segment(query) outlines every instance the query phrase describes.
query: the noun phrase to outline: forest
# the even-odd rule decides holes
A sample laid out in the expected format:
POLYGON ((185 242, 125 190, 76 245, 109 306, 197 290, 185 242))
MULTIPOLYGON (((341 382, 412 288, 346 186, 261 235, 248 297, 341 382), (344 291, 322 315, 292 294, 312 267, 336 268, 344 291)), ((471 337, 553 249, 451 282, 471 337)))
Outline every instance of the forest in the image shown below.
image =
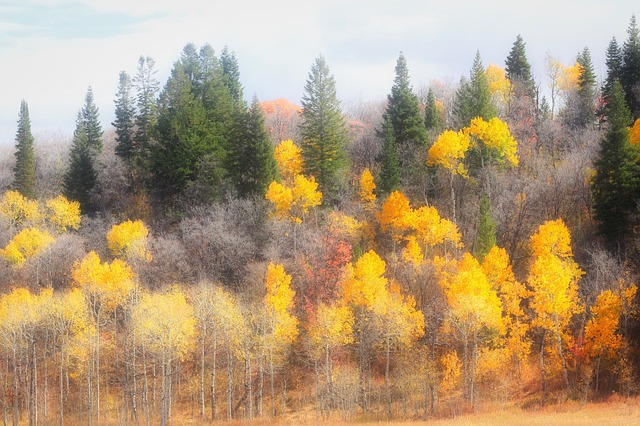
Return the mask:
POLYGON ((408 59, 400 52, 387 100, 341 104, 327 60, 319 55, 311 66, 299 105, 285 99, 246 101, 237 57, 225 46, 218 55, 211 45, 186 44, 162 87, 152 57, 140 56, 134 75, 121 71, 114 96, 115 122, 102 125, 90 86, 78 113, 73 138, 34 138, 26 100, 20 106, 14 147, 0 148, 0 396, 3 424, 169 424, 258 419, 300 422, 326 420, 362 421, 442 418, 514 405, 525 410, 565 401, 596 402, 615 394, 632 398, 639 392, 640 332, 637 286, 640 240, 640 33, 633 16, 624 41, 611 40, 606 52, 606 76, 596 76, 588 46, 579 52, 571 65, 546 55, 543 81, 534 81, 524 39, 518 35, 502 66, 484 63, 478 50, 467 75, 454 85, 437 81, 415 91, 409 79, 408 59))

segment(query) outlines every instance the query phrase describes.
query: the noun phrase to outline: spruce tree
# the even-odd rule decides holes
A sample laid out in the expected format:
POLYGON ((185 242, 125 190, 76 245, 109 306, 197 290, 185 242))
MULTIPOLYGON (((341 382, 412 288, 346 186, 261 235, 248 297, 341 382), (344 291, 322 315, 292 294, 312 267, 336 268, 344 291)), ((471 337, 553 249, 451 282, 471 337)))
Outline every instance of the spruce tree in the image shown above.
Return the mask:
POLYGON ((458 128, 462 128, 469 125, 469 123, 473 118, 480 117, 487 121, 496 116, 496 108, 492 101, 491 94, 489 88, 489 82, 483 66, 479 51, 477 51, 470 73, 470 80, 462 79, 460 86, 457 90, 454 105, 454 112, 458 128))
POLYGON ((492 217, 490 211, 490 201, 486 196, 482 196, 480 205, 478 226, 476 242, 474 246, 474 255, 481 263, 486 255, 496 244, 495 222, 492 217))
POLYGON ((140 153, 140 160, 139 168, 146 169, 146 160, 149 148, 154 138, 154 134, 157 121, 157 95, 160 88, 160 84, 156 78, 155 61, 150 57, 139 56, 137 72, 133 80, 133 85, 136 91, 136 108, 137 112, 135 119, 134 145, 140 153))
POLYGON ((581 67, 581 71, 578 80, 578 106, 577 125, 584 127, 589 125, 593 122, 594 114, 594 107, 596 79, 589 50, 586 46, 581 53, 577 57, 577 62, 581 67))
POLYGON ((243 119, 237 121, 240 128, 236 132, 239 136, 235 144, 231 145, 227 157, 229 162, 228 169, 229 176, 240 196, 245 197, 253 195, 264 195, 268 186, 277 176, 277 168, 274 155, 274 150, 264 123, 264 116, 256 96, 254 98, 248 111, 240 115, 243 119))
POLYGON ((93 92, 91 87, 89 87, 85 96, 85 102, 81 112, 82 114, 83 123, 87 139, 87 145, 93 155, 101 153, 103 146, 103 138, 102 140, 103 133, 99 119, 99 112, 94 102, 93 92))
POLYGON ((631 214, 635 209, 638 197, 640 170, 637 160, 639 155, 638 148, 629 144, 629 132, 628 127, 632 121, 624 98, 624 94, 621 84, 616 81, 613 85, 609 96, 609 100, 605 110, 608 126, 606 132, 600 143, 598 155, 595 163, 596 173, 591 184, 595 217, 598 222, 600 232, 605 239, 609 248, 614 251, 624 247, 624 238, 630 231, 631 214))
POLYGON ((126 162, 130 168, 132 159, 137 152, 134 136, 135 107, 131 91, 132 87, 131 78, 125 71, 121 71, 119 77, 119 83, 115 101, 115 121, 111 124, 114 126, 117 144, 115 148, 115 153, 126 162))
POLYGON ((22 99, 19 113, 18 126, 16 134, 16 152, 15 150, 16 163, 14 167, 14 179, 12 187, 26 197, 31 198, 35 197, 36 182, 35 173, 34 146, 34 138, 32 134, 28 106, 27 102, 22 99))
POLYGON ((304 162, 305 174, 315 177, 323 194, 329 199, 334 198, 344 176, 344 171, 347 164, 346 146, 348 139, 348 135, 345 119, 340 108, 336 93, 335 80, 328 67, 324 58, 320 55, 314 62, 309 73, 302 99, 301 149, 304 162))
POLYGON ((505 62, 505 70, 508 78, 517 90, 520 86, 528 96, 533 97, 535 88, 531 72, 531 68, 526 56, 525 43, 521 35, 518 35, 505 62))
POLYGON ((405 57, 401 51, 396 63, 394 83, 388 96, 388 102, 386 110, 384 114, 392 125, 397 145, 402 146, 409 144, 420 146, 425 145, 427 141, 427 133, 425 127, 423 114, 420 109, 420 103, 418 98, 413 92, 410 82, 409 73, 405 57))
POLYGON ((628 38, 623 45, 622 52, 622 67, 620 71, 620 81, 625 93, 625 98, 633 119, 640 117, 640 33, 636 21, 635 14, 631 19, 627 32, 628 38))
POLYGON ((435 95, 432 88, 429 88, 425 108, 425 126, 427 130, 432 132, 435 134, 439 134, 443 129, 443 124, 437 107, 435 95))
POLYGON ((227 46, 225 46, 222 51, 220 58, 224 79, 224 83, 228 90, 235 104, 243 108, 245 107, 245 103, 243 99, 243 88, 240 82, 240 75, 239 66, 234 52, 230 52, 227 46))
POLYGON ((93 155, 92 150, 89 146, 84 117, 81 110, 78 114, 70 154, 70 160, 69 167, 64 176, 63 188, 64 194, 68 199, 79 202, 82 214, 90 214, 95 212, 95 206, 92 200, 92 194, 96 185, 97 177, 93 164, 93 155))
POLYGON ((603 97, 607 98, 615 81, 619 81, 622 67, 622 52, 615 37, 613 37, 609 44, 606 51, 606 56, 607 76, 604 83, 603 90, 603 97))
POLYGON ((394 133, 393 126, 389 119, 385 117, 383 123, 383 127, 382 131, 383 137, 383 144, 380 156, 381 169, 377 181, 377 189, 382 194, 387 194, 400 188, 401 182, 401 169, 398 157, 398 152, 396 140, 394 133))

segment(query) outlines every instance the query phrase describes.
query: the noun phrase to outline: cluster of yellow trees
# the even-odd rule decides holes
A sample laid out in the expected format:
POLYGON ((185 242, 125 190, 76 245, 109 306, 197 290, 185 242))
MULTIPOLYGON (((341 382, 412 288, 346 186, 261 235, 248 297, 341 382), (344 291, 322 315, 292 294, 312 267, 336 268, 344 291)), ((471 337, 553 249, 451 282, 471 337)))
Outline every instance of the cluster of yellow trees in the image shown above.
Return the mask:
MULTIPOLYGON (((189 288, 179 284, 155 292, 139 281, 137 269, 154 256, 148 247, 149 230, 141 221, 127 221, 114 225, 105 236, 108 252, 101 257, 92 250, 73 265, 68 288, 56 291, 29 286, 4 288, 0 300, 1 401, 5 420, 17 424, 26 413, 31 424, 63 422, 67 416, 86 418, 90 424, 116 415, 123 421, 167 424, 175 410, 192 410, 204 418, 275 415, 288 409, 287 389, 309 396, 319 413, 371 408, 372 392, 366 381, 383 380, 378 400, 390 418, 397 403, 420 399, 426 413, 438 400, 446 400, 454 411, 463 400, 475 406, 483 391, 520 386, 523 370, 538 366, 542 393, 564 389, 569 397, 576 394, 575 386, 587 390, 592 377, 597 381, 603 367, 622 372, 626 344, 621 329, 635 311, 636 286, 622 278, 615 289, 603 291, 589 307, 579 297, 579 282, 584 273, 573 259, 570 233, 561 219, 543 223, 529 241, 531 258, 525 282, 516 280, 507 251, 495 245, 482 260, 465 251, 456 222, 442 218, 434 206, 415 206, 398 190, 379 202, 372 173, 366 168, 359 177, 359 208, 353 216, 340 212, 328 213, 314 225, 364 250, 342 268, 330 297, 301 308, 298 278, 275 260, 264 265, 263 293, 258 297, 236 294, 210 282, 189 288), (403 368, 411 372, 411 381, 424 384, 424 396, 408 395, 393 383, 402 379, 403 368), (346 389, 340 379, 340 372, 357 364, 358 386, 346 389), (424 297, 425 288, 437 289, 434 295, 424 297), (382 241, 388 241, 388 252, 381 251, 382 241), (403 280, 413 276, 414 288, 403 280)), ((0 258, 16 269, 35 262, 59 235, 80 228, 79 205, 58 196, 42 205, 10 190, 0 198, 0 223, 11 238, 0 251, 0 258)), ((285 141, 275 149, 281 180, 270 185, 265 198, 273 204, 272 220, 282 220, 296 230, 323 198, 313 177, 303 177, 300 152, 292 141, 285 141)), ((428 161, 445 166, 455 174, 466 174, 460 159, 470 149, 483 145, 493 157, 512 165, 518 164, 513 139, 500 121, 475 120, 462 133, 442 135, 430 150, 428 161), (461 140, 460 153, 446 151, 456 147, 445 138, 461 140)))

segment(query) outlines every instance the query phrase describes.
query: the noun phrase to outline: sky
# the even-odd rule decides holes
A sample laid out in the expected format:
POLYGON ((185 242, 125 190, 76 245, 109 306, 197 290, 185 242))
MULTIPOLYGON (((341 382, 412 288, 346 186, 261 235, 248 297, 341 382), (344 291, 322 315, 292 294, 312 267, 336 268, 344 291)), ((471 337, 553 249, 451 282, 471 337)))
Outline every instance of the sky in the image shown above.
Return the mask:
POLYGON ((539 0, 535 1, 403 0, 219 0, 0 0, 0 145, 14 144, 20 101, 28 101, 33 133, 37 136, 72 134, 77 113, 82 106, 87 88, 92 87, 103 127, 107 130, 114 118, 114 100, 120 70, 134 75, 139 55, 152 56, 162 86, 185 44, 192 42, 198 47, 208 42, 218 54, 226 46, 237 55, 246 99, 256 94, 261 101, 284 97, 298 104, 311 66, 318 54, 324 56, 336 81, 338 97, 345 103, 384 100, 393 83, 395 62, 401 50, 405 55, 414 89, 426 87, 433 79, 456 85, 462 75, 468 75, 476 50, 480 51, 484 65, 495 64, 502 66, 518 33, 523 36, 535 80, 545 85, 544 60, 547 51, 567 65, 574 64, 577 53, 586 46, 590 49, 596 73, 600 78, 606 74, 604 58, 607 45, 614 35, 622 45, 631 16, 640 14, 640 3, 636 0, 539 0))

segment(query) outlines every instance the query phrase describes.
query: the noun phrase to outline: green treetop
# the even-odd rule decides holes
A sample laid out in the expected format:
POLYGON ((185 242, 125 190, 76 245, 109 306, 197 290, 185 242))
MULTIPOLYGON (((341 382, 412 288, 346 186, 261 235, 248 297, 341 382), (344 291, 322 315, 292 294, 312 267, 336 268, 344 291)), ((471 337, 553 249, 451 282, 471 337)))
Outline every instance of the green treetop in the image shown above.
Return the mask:
POLYGON ((13 188, 26 197, 31 198, 35 198, 35 188, 36 184, 35 173, 34 146, 34 138, 31 132, 31 126, 27 101, 22 100, 19 113, 18 126, 16 134, 16 152, 15 150, 16 163, 14 167, 14 175, 13 188))

